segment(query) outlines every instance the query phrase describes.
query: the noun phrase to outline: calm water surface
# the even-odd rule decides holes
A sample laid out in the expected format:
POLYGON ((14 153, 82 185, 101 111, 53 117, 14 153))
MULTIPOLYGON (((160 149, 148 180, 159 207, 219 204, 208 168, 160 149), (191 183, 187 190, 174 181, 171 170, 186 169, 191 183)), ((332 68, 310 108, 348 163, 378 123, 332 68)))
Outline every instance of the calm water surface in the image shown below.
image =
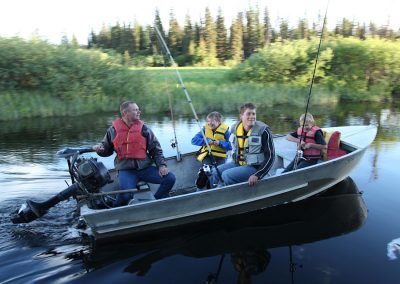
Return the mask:
MULTIPOLYGON (((60 203, 42 218, 29 224, 11 225, 8 215, 28 198, 40 201, 47 199, 66 187, 68 176, 65 160, 56 157, 55 153, 65 147, 89 146, 101 140, 107 127, 116 116, 112 114, 74 118, 40 119, 0 123, 0 219, 0 283, 117 283, 400 283, 400 253, 395 251, 390 255, 391 242, 400 238, 400 204, 398 164, 400 160, 400 115, 398 103, 376 107, 368 104, 341 105, 331 109, 321 108, 310 109, 321 126, 379 124, 378 136, 350 177, 320 196, 303 201, 178 231, 161 233, 157 236, 130 240, 129 242, 92 247, 81 239, 74 228, 74 200, 60 203)), ((258 118, 268 123, 274 133, 287 133, 295 128, 297 119, 302 110, 283 107, 258 110, 258 118)), ((145 110, 142 116, 158 136, 167 155, 174 155, 175 150, 170 147, 170 140, 174 138, 174 129, 169 118, 146 116, 145 110)), ((197 150, 188 142, 199 129, 193 118, 176 116, 175 128, 181 152, 197 150)), ((229 125, 236 120, 236 115, 225 115, 229 125)), ((112 167, 112 157, 102 160, 108 167, 112 167)))

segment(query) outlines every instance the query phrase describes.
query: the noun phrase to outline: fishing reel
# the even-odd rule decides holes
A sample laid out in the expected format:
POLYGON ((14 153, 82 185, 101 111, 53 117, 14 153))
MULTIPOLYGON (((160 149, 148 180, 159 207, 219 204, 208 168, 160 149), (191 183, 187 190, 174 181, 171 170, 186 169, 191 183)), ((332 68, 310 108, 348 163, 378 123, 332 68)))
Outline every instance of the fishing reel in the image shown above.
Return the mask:
POLYGON ((170 144, 172 148, 176 148, 178 143, 175 139, 171 139, 170 142, 170 144))
POLYGON ((304 158, 303 155, 303 151, 301 150, 297 150, 297 159, 299 159, 299 160, 304 158))

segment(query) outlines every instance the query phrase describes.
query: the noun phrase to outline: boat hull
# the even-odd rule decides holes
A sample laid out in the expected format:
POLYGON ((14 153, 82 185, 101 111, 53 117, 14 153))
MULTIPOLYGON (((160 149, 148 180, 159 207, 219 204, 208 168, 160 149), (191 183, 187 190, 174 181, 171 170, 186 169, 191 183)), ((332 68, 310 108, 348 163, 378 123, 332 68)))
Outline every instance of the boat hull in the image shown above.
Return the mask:
MULTIPOLYGON (((359 162, 367 148, 357 148, 353 145, 342 143, 353 150, 350 153, 336 159, 319 163, 313 166, 286 173, 269 176, 260 181, 254 186, 250 187, 247 182, 214 189, 192 192, 163 199, 103 210, 92 210, 82 213, 82 217, 90 228, 94 238, 98 240, 148 232, 211 220, 244 213, 278 205, 301 200, 325 190, 346 178, 359 162)), ((187 184, 194 184, 195 177, 199 166, 193 154, 185 154, 180 162, 172 158, 168 160, 168 167, 178 177, 174 190, 179 191, 187 188, 187 184)), ((278 154, 274 167, 271 172, 273 173, 284 164, 284 159, 278 154)), ((284 136, 276 139, 275 144, 279 145, 279 141, 283 142, 284 136)), ((277 153, 281 149, 277 147, 277 153)))

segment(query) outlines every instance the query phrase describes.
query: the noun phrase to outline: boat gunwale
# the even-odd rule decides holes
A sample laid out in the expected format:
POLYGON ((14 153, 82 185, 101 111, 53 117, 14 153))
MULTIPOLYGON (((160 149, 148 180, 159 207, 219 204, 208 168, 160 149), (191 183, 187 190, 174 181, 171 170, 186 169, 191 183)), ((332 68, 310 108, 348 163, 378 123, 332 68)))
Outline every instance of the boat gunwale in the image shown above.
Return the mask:
MULTIPOLYGON (((343 156, 330 160, 322 162, 312 166, 285 173, 265 177, 257 183, 255 192, 233 202, 229 202, 225 205, 217 206, 202 207, 198 210, 176 215, 171 214, 167 217, 154 218, 144 221, 131 221, 126 225, 119 226, 115 228, 108 227, 102 228, 96 225, 107 225, 94 222, 95 228, 91 227, 93 234, 96 239, 108 238, 111 234, 122 235, 121 231, 139 231, 144 227, 164 223, 176 219, 184 219, 211 213, 215 211, 238 207, 273 197, 279 198, 279 195, 294 191, 308 185, 308 183, 303 183, 299 186, 291 186, 287 189, 277 190, 273 189, 273 191, 262 194, 260 192, 267 182, 273 184, 277 178, 279 180, 284 177, 288 177, 292 175, 302 175, 302 173, 309 172, 316 168, 325 168, 335 163, 340 163, 346 159, 352 160, 361 158, 368 146, 360 147, 345 141, 340 141, 344 146, 354 150, 343 156)), ((218 190, 219 197, 229 194, 232 195, 232 188, 238 196, 243 190, 248 190, 248 186, 247 182, 235 184, 218 188, 188 193, 174 196, 164 199, 151 201, 129 205, 121 207, 106 209, 88 209, 88 212, 82 214, 82 217, 97 218, 106 214, 112 213, 118 215, 118 212, 122 212, 127 210, 128 214, 141 210, 142 208, 153 207, 155 203, 165 206, 179 201, 178 205, 195 198, 212 198, 218 190)), ((333 180, 323 185, 316 190, 288 201, 289 202, 295 202, 309 197, 325 190, 345 178, 344 174, 337 174, 333 180)), ((193 155, 193 152, 182 154, 182 156, 188 156, 193 155)), ((173 156, 166 159, 177 159, 173 156)), ((281 135, 275 139, 282 139, 281 135)))

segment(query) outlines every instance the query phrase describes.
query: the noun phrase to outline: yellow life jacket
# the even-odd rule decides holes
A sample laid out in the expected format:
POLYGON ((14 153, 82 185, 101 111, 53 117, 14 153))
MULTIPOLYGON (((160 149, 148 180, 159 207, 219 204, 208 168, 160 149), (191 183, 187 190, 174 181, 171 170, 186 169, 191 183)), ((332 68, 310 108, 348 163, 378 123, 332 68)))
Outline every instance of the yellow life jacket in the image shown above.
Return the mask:
POLYGON ((240 123, 236 129, 236 134, 238 146, 238 161, 240 165, 244 165, 246 164, 245 155, 245 145, 247 145, 247 141, 249 136, 250 136, 252 129, 249 130, 245 136, 244 132, 245 133, 242 122, 240 123))
MULTIPOLYGON (((228 125, 224 123, 221 123, 214 132, 206 125, 204 126, 205 130, 205 134, 206 138, 209 138, 215 140, 219 140, 226 141, 225 136, 226 131, 229 129, 228 125)), ((219 146, 214 145, 210 145, 212 155, 218 157, 226 158, 227 156, 227 151, 221 147, 219 146)), ((199 149, 197 160, 202 161, 208 154, 208 149, 206 144, 199 149)))

